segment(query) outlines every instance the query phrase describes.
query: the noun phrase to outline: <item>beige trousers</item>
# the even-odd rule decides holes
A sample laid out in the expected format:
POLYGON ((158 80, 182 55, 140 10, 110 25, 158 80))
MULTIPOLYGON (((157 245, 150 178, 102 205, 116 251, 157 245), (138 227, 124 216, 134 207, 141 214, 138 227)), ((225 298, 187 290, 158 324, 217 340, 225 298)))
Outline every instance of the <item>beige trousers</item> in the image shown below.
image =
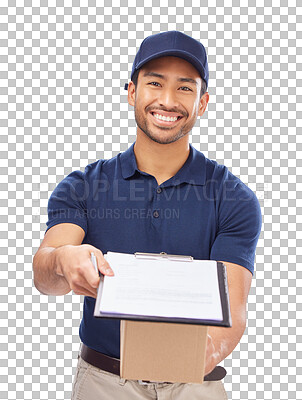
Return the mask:
POLYGON ((77 368, 73 383, 72 400, 196 400, 228 400, 227 395, 223 385, 222 381, 208 381, 201 384, 158 383, 150 383, 142 385, 138 381, 132 380, 125 380, 116 375, 102 370, 89 364, 79 357, 77 368))

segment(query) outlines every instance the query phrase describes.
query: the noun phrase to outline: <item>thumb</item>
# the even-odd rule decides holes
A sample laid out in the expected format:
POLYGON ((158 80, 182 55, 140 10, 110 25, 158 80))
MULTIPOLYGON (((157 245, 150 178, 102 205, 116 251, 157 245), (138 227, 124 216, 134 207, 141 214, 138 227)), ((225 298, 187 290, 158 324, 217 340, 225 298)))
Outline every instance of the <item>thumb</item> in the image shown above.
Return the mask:
POLYGON ((96 253, 97 263, 98 270, 104 275, 111 276, 115 275, 112 269, 109 264, 105 258, 103 254, 99 249, 96 253))

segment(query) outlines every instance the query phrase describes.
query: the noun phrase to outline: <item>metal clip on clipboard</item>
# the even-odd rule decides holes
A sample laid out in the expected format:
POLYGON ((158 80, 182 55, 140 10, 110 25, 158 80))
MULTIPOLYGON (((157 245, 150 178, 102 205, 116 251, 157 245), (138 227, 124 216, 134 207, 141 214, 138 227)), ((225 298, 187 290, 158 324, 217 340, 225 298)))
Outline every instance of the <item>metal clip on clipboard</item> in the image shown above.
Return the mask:
POLYGON ((136 252, 134 254, 136 258, 151 259, 167 259, 173 261, 186 261, 190 262, 193 261, 194 258, 192 256, 182 255, 176 255, 168 254, 164 252, 156 253, 152 253, 136 252))

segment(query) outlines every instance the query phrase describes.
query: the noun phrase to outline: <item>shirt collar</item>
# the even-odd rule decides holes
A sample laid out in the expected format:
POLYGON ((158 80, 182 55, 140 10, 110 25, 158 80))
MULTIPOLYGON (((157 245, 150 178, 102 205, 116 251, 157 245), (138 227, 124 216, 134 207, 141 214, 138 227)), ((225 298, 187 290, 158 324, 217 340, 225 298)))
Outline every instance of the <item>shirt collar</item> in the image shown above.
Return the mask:
MULTIPOLYGON (((169 180, 162 184, 163 186, 178 185, 182 183, 187 183, 195 185, 204 185, 206 178, 206 160, 204 154, 196 150, 190 143, 190 152, 188 157, 185 163, 175 176, 169 179, 169 180)), ((120 158, 122 174, 123 178, 127 179, 133 176, 137 170, 139 173, 143 173, 138 169, 134 152, 134 142, 127 150, 120 154, 120 158)))

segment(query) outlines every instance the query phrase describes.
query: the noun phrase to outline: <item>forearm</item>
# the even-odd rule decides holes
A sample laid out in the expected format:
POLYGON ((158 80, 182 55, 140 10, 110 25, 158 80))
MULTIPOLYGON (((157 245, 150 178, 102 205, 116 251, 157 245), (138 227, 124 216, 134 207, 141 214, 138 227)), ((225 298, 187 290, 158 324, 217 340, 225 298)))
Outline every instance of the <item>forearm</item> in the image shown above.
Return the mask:
POLYGON ((212 340, 212 351, 210 355, 206 361, 206 365, 207 373, 211 372, 215 367, 217 365, 227 357, 235 348, 239 342, 244 332, 246 324, 245 318, 234 320, 231 328, 226 328, 210 326, 208 328, 208 336, 210 336, 212 340))
POLYGON ((44 247, 39 250, 34 257, 33 262, 34 283, 37 290, 43 294, 50 295, 63 295, 69 293, 71 289, 70 288, 68 283, 64 277, 56 273, 57 264, 56 260, 59 248, 48 247, 44 247))

